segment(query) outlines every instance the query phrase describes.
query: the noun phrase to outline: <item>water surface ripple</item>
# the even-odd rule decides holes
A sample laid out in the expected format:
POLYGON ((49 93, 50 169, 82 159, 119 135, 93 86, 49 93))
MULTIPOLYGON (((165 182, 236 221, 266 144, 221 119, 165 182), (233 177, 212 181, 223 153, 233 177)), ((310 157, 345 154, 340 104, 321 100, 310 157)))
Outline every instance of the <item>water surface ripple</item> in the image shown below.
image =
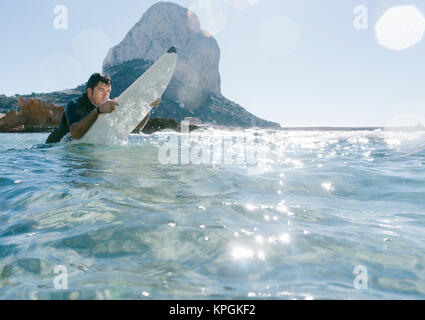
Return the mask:
POLYGON ((210 147, 211 140, 225 141, 221 156, 233 155, 225 161, 218 157, 209 163, 180 164, 182 151, 176 155, 177 164, 166 164, 159 162, 159 152, 170 137, 183 142, 185 134, 131 135, 127 144, 110 146, 60 144, 53 146, 41 145, 47 134, 0 134, 0 278, 0 299, 330 299, 422 299, 425 295, 425 161, 424 134, 365 130, 361 131, 286 131, 254 130, 234 131, 211 129, 189 135, 194 148, 220 153, 210 147), (66 267, 68 289, 54 289, 58 266, 66 267), (358 288, 357 265, 367 271, 366 287, 358 288), (250 161, 242 157, 251 154, 250 161))

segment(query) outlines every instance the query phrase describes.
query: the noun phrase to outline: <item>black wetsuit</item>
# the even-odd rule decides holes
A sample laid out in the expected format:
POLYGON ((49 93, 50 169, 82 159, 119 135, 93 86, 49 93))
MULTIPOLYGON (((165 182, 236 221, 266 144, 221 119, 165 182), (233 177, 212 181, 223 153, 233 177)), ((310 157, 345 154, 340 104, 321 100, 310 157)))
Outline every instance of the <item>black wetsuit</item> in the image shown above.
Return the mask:
POLYGON ((65 135, 70 132, 69 128, 72 124, 80 121, 86 117, 92 110, 96 108, 90 101, 87 96, 87 94, 85 94, 79 98, 69 102, 66 107, 59 126, 50 134, 45 143, 55 143, 60 142, 65 135))

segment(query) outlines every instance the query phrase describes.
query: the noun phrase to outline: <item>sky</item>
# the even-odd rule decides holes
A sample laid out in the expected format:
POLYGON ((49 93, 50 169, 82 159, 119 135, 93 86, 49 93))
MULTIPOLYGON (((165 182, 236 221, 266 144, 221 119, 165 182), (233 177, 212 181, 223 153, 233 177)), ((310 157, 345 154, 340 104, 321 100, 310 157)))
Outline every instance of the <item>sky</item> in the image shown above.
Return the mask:
MULTIPOLYGON (((423 36, 425 28, 425 0, 320 0, 175 0, 174 2, 194 11, 200 19, 201 27, 213 35, 221 49, 220 72, 223 95, 259 117, 280 123, 283 127, 305 127, 314 126, 351 127, 425 124, 425 40, 423 36)), ((119 43, 150 6, 157 2, 149 0, 102 0, 22 0, 8 1, 0 1, 0 94, 12 95, 68 89, 84 83, 93 72, 101 71, 102 62, 109 48, 119 43), (66 21, 62 18, 66 8, 66 21)))

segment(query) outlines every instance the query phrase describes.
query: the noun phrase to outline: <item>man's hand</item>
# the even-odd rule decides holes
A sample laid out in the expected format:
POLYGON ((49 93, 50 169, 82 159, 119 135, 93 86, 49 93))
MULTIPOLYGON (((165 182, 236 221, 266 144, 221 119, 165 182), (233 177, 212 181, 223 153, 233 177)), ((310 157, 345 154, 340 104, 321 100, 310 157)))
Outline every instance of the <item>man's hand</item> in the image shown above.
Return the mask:
POLYGON ((150 105, 153 107, 158 107, 161 101, 161 98, 158 99, 150 105))
POLYGON ((118 102, 113 100, 110 100, 104 103, 99 106, 100 111, 102 114, 105 113, 111 113, 115 111, 116 106, 119 106, 119 104, 118 102))

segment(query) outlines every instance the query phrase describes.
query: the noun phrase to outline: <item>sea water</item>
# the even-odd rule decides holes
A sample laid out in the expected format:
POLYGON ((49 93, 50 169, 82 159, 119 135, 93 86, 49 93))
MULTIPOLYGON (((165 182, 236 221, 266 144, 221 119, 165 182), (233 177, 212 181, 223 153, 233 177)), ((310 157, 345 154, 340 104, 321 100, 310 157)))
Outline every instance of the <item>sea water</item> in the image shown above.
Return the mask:
POLYGON ((425 290, 425 132, 417 131, 354 130, 350 131, 243 130, 209 129, 188 134, 166 132, 150 135, 131 135, 125 144, 109 146, 62 143, 51 146, 42 145, 48 134, 0 134, 0 299, 424 299, 425 290))

